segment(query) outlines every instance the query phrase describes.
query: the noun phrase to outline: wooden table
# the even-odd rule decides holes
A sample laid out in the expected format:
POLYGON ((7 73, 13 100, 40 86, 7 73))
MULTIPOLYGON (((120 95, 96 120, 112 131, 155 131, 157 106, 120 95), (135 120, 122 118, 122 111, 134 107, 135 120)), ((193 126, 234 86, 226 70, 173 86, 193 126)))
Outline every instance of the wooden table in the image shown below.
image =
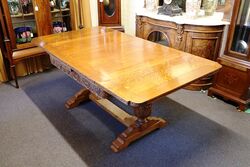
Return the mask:
POLYGON ((51 62, 57 67, 85 87, 66 102, 66 107, 71 108, 76 106, 81 102, 90 99, 126 126, 128 128, 118 136, 111 144, 111 148, 115 153, 127 147, 133 141, 153 131, 166 125, 166 121, 160 118, 150 117, 152 109, 152 103, 156 100, 172 92, 185 86, 191 82, 204 76, 215 72, 221 67, 218 63, 196 56, 135 37, 103 27, 95 27, 97 28, 87 29, 39 37, 33 40, 33 43, 43 48, 50 54, 51 62), (130 115, 116 106, 109 99, 114 97, 123 103, 131 107, 134 112, 134 116, 130 115))

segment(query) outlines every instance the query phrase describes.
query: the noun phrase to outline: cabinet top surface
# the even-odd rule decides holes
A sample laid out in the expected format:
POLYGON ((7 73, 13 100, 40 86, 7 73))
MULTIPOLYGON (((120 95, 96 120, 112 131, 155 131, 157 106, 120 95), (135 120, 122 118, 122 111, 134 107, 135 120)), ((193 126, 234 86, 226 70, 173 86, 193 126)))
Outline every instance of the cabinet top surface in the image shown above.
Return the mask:
POLYGON ((125 103, 133 103, 137 104, 146 102, 167 94, 186 85, 194 80, 204 76, 217 70, 221 67, 218 63, 171 48, 167 47, 148 41, 106 28, 102 27, 98 27, 90 29, 86 29, 51 35, 35 38, 32 42, 42 47, 48 52, 73 69, 93 81, 103 89, 114 96, 119 98, 125 103))
POLYGON ((187 16, 186 15, 184 12, 182 16, 176 16, 172 17, 165 15, 161 15, 157 14, 157 11, 151 11, 143 8, 143 9, 138 10, 136 13, 137 16, 144 16, 159 20, 173 22, 177 24, 188 24, 192 25, 209 26, 214 26, 225 25, 229 25, 230 23, 226 21, 222 21, 223 15, 223 13, 221 12, 216 12, 211 16, 204 16, 195 18, 191 18, 187 16))

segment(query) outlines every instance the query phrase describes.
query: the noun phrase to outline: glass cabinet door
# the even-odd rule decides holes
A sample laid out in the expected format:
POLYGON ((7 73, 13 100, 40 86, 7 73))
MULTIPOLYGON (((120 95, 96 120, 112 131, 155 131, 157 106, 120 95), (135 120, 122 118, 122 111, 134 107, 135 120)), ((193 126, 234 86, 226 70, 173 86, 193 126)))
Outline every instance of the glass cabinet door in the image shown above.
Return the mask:
POLYGON ((239 58, 246 59, 250 60, 249 54, 250 38, 250 1, 246 0, 242 0, 239 6, 238 11, 238 15, 234 18, 234 22, 232 21, 231 23, 233 28, 232 28, 231 40, 229 48, 229 52, 231 55, 235 55, 239 58))
POLYGON ((72 30, 71 19, 71 11, 70 0, 49 0, 50 2, 50 6, 52 18, 52 24, 51 22, 53 29, 53 33, 59 33, 68 31, 72 30))
POLYGON ((18 44, 22 44, 27 43, 31 41, 33 37, 36 37, 37 35, 36 23, 34 15, 33 6, 32 0, 8 0, 8 5, 12 22, 13 27, 16 39, 16 43, 18 44))
POLYGON ((114 15, 116 6, 115 4, 115 0, 104 0, 103 2, 104 6, 104 10, 106 14, 110 17, 114 15))

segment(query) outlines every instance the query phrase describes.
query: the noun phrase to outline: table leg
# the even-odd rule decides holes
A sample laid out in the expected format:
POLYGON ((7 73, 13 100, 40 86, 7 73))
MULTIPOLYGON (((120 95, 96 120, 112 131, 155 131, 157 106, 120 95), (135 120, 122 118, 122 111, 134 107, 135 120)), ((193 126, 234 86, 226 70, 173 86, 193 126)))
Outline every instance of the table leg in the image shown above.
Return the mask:
POLYGON ((79 91, 66 102, 65 105, 66 108, 69 109, 73 108, 79 105, 80 103, 84 101, 89 100, 89 97, 90 91, 85 88, 83 88, 79 91))
POLYGON ((143 104, 133 108, 135 116, 137 117, 136 121, 131 125, 114 140, 111 145, 111 149, 115 152, 117 152, 125 148, 132 142, 153 131, 156 129, 164 127, 167 123, 166 121, 160 118, 149 117, 151 114, 152 108, 152 104, 143 104))

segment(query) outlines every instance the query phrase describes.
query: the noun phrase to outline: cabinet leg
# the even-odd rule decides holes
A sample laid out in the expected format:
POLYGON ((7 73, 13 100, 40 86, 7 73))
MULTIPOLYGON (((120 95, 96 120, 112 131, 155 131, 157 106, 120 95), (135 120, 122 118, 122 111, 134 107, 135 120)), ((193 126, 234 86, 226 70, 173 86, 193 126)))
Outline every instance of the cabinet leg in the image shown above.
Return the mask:
POLYGON ((244 104, 239 104, 238 109, 237 111, 242 112, 246 110, 246 105, 244 104))

